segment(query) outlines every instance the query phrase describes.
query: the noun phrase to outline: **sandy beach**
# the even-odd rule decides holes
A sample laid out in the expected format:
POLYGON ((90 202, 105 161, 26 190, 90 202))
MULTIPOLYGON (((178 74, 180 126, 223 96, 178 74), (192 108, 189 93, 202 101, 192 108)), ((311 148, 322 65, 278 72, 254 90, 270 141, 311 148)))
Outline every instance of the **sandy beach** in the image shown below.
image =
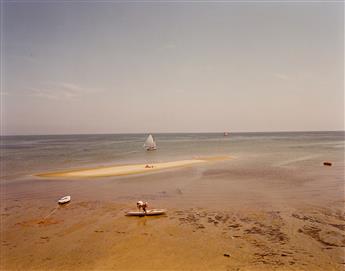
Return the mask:
POLYGON ((53 215, 46 218, 42 217, 44 207, 30 202, 22 202, 2 212, 3 224, 6 228, 5 237, 2 241, 3 258, 1 264, 1 270, 156 270, 321 270, 343 270, 344 224, 343 214, 334 209, 315 209, 311 207, 301 210, 288 211, 284 210, 265 211, 252 208, 248 210, 231 209, 224 211, 200 208, 182 209, 170 209, 167 215, 162 217, 130 218, 124 216, 124 212, 134 206, 95 201, 79 201, 64 207, 60 207, 53 215))

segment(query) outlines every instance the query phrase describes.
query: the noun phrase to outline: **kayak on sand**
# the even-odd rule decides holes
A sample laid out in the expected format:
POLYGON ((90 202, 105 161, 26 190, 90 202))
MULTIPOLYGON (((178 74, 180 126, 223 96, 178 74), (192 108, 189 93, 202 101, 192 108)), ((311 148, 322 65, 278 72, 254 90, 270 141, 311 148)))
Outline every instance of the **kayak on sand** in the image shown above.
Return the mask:
POLYGON ((152 216, 165 214, 167 210, 165 209, 150 209, 152 210, 147 210, 146 213, 143 211, 130 211, 126 213, 126 216, 152 216))

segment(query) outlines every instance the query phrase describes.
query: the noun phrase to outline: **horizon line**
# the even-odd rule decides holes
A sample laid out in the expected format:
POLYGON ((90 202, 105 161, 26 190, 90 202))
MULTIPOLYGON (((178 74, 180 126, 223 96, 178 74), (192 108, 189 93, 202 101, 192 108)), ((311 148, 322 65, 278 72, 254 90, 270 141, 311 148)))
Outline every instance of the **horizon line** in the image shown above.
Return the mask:
POLYGON ((53 136, 76 135, 120 135, 153 134, 220 134, 227 133, 231 134, 252 133, 301 133, 324 132, 345 132, 345 128, 344 130, 288 130, 266 131, 234 131, 236 132, 227 131, 205 132, 206 131, 200 132, 191 132, 193 131, 187 132, 117 132, 95 133, 71 133, 45 134, 0 134, 0 137, 19 136, 53 136))

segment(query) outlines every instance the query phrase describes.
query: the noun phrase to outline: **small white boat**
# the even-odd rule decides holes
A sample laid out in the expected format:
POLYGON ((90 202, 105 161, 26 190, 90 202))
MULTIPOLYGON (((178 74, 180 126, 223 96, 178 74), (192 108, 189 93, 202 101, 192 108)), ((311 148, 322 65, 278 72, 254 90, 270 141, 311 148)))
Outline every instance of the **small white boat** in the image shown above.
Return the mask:
POLYGON ((156 150, 157 148, 156 143, 152 135, 150 133, 146 140, 143 146, 147 151, 149 151, 156 150))
POLYGON ((147 210, 146 215, 145 212, 141 211, 130 211, 126 213, 126 216, 152 216, 165 214, 167 210, 165 209, 150 209, 152 210, 147 210))
POLYGON ((60 199, 58 201, 59 204, 65 204, 69 202, 70 202, 71 198, 71 196, 65 196, 60 199))

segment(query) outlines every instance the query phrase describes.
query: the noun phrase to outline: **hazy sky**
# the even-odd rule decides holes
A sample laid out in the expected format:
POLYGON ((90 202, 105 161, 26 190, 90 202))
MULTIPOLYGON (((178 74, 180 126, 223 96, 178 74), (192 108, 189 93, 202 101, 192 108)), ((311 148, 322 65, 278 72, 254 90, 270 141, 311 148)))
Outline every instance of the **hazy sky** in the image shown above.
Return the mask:
POLYGON ((344 130, 344 4, 340 2, 261 3, 245 2, 117 2, 54 2, 46 3, 42 2, 2 2, 2 89, 1 126, 3 134, 109 133, 152 132, 283 131, 292 130, 344 130))

